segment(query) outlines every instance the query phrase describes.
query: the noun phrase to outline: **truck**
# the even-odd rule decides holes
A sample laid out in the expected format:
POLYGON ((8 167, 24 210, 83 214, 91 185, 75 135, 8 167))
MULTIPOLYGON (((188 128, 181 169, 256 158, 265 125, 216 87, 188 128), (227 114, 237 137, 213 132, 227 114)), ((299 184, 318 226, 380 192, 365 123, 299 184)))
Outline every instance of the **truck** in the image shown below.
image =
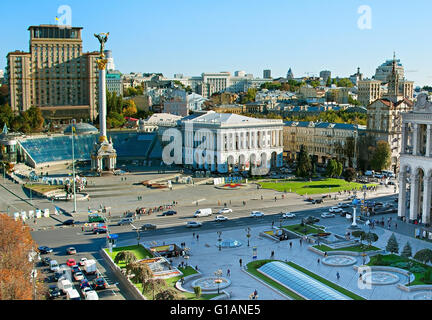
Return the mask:
POLYGON ((194 217, 200 217, 211 216, 212 214, 212 209, 210 208, 206 208, 204 209, 199 209, 195 212, 194 217))
POLYGON ((68 290, 73 289, 73 285, 71 281, 67 279, 63 278, 60 278, 58 282, 58 288, 64 292, 65 294, 68 290))
POLYGON ((84 264, 83 268, 86 274, 93 274, 97 272, 96 261, 94 259, 90 259, 85 261, 84 260, 84 264))
POLYGON ((81 300, 81 298, 78 291, 76 289, 72 288, 66 291, 66 295, 68 300, 81 300))

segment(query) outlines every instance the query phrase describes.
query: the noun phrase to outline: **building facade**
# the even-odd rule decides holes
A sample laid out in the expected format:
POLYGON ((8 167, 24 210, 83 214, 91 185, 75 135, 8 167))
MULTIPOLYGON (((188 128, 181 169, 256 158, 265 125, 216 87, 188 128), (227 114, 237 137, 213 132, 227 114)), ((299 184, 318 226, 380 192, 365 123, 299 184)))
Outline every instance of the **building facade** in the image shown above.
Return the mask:
POLYGON ((432 103, 426 94, 423 93, 418 96, 412 111, 402 114, 402 145, 400 157, 399 190, 398 213, 399 218, 412 222, 416 221, 426 225, 430 225, 431 217, 432 181, 432 103))
POLYGON ((365 80, 360 80, 357 82, 358 90, 358 99, 357 97, 358 102, 365 106, 369 105, 371 103, 376 100, 381 98, 382 94, 381 89, 381 81, 377 80, 367 79, 363 79, 365 80))
POLYGON ((121 73, 118 71, 107 71, 106 78, 106 87, 108 92, 112 93, 116 92, 117 96, 122 96, 123 94, 123 89, 121 73))
POLYGON ((82 53, 81 27, 63 28, 56 25, 29 26, 30 36, 30 52, 10 52, 7 56, 7 72, 10 91, 10 104, 14 112, 24 111, 32 106, 36 106, 40 108, 44 117, 53 120, 67 120, 74 119, 94 120, 98 113, 97 109, 98 101, 98 73, 96 60, 99 53, 82 53))

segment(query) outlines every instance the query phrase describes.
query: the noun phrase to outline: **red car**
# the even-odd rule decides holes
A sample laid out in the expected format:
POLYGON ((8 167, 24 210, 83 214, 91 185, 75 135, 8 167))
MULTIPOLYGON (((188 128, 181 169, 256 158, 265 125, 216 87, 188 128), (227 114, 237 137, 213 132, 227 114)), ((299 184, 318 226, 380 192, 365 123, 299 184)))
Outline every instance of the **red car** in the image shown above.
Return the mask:
POLYGON ((66 263, 67 265, 67 266, 71 267, 75 265, 76 265, 76 263, 75 259, 68 259, 66 263))

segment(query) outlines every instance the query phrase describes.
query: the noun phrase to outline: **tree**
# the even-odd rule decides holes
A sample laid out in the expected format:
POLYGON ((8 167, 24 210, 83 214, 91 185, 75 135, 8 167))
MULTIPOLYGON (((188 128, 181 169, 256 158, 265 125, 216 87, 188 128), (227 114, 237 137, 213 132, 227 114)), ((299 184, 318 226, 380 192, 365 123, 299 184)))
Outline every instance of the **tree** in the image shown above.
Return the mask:
POLYGON ((362 244, 362 241, 365 240, 366 234, 364 231, 361 230, 357 230, 352 232, 352 235, 357 238, 360 238, 360 244, 362 244))
POLYGON ((390 237, 387 244, 386 249, 386 251, 397 254, 399 251, 399 246, 394 233, 390 236, 390 237))
POLYGON ((369 247, 371 246, 373 242, 376 242, 379 238, 377 234, 370 232, 369 232, 365 234, 365 239, 368 243, 369 247))
POLYGON ((128 265, 136 261, 137 259, 134 253, 130 251, 120 251, 115 257, 114 261, 117 265, 120 261, 124 261, 126 265, 128 265))
POLYGON ((406 258, 410 258, 412 255, 412 250, 411 246, 409 242, 407 242, 403 248, 402 253, 401 251, 401 256, 406 258))
POLYGON ((200 286, 195 286, 194 288, 193 286, 194 292, 197 298, 201 298, 200 297, 202 293, 202 290, 200 286))
POLYGON ((343 170, 343 166, 341 162, 337 161, 336 162, 336 172, 335 172, 337 177, 340 177, 342 174, 343 170))
POLYGON ((9 87, 6 85, 1 85, 0 88, 0 105, 3 105, 7 103, 9 95, 9 87))
POLYGON ((168 288, 156 294, 155 299, 158 300, 181 300, 185 298, 178 292, 178 291, 173 288, 168 288))
POLYGON ((147 281, 152 278, 153 278, 153 273, 149 266, 147 264, 134 262, 135 263, 132 263, 128 264, 126 268, 133 274, 132 281, 135 283, 143 283, 147 281))
POLYGON ((326 87, 330 87, 332 83, 332 81, 331 77, 328 77, 327 81, 326 82, 326 87))
POLYGON ((371 164, 372 169, 376 171, 380 171, 389 167, 391 163, 391 151, 388 142, 384 141, 378 141, 375 149, 372 155, 371 164))
MULTIPOLYGON (((0 214, 0 300, 29 300, 33 299, 33 284, 31 280, 31 276, 33 268, 33 264, 29 259, 31 253, 36 251, 36 245, 31 237, 30 230, 28 226, 23 225, 21 221, 16 221, 5 214, 0 214)), ((40 298, 43 287, 37 279, 35 279, 36 291, 37 294, 36 299, 40 298)))
POLYGON ((341 78, 343 79, 339 79, 338 83, 337 81, 337 86, 340 87, 348 87, 350 88, 354 86, 352 82, 347 78, 341 78))
POLYGON ((312 168, 312 166, 310 158, 304 145, 301 145, 300 152, 298 158, 297 164, 296 175, 305 178, 310 176, 312 168))
POLYGON ((110 128, 117 128, 123 126, 126 121, 122 115, 122 114, 116 112, 112 112, 108 114, 107 119, 107 127, 110 128))
POLYGON ((156 278, 158 279, 150 279, 142 283, 143 290, 142 291, 143 294, 148 293, 146 294, 152 293, 154 298, 155 296, 155 295, 164 290, 167 285, 165 280, 160 278, 156 278))
POLYGON ((414 259, 421 261, 424 263, 432 262, 432 250, 428 249, 421 249, 423 250, 419 250, 414 256, 414 259))
POLYGON ((7 104, 5 104, 0 106, 0 125, 1 129, 3 128, 5 124, 9 129, 11 126, 12 121, 15 117, 11 107, 7 104))
POLYGON ((127 100, 125 107, 123 109, 123 114, 128 117, 132 117, 131 116, 136 114, 137 112, 137 108, 134 101, 132 100, 127 100))
POLYGON ((347 182, 349 182, 353 181, 356 176, 356 172, 354 168, 350 167, 348 168, 346 168, 343 174, 344 178, 347 182))

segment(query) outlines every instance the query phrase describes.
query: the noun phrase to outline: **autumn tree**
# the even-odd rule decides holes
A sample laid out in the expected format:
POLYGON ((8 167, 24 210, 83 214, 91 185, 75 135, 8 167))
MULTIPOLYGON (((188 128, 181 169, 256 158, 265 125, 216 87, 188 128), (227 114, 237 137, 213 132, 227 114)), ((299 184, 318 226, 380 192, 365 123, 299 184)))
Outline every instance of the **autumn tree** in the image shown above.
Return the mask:
POLYGON ((169 288, 165 290, 160 292, 155 296, 155 300, 180 300, 184 299, 178 291, 173 288, 169 288))
MULTIPOLYGON (((29 258, 32 252, 36 252, 36 245, 31 236, 29 227, 23 225, 21 221, 16 221, 5 214, 0 214, 0 300, 33 300, 33 284, 31 278, 33 267, 33 263, 29 258)), ((37 294, 42 292, 42 285, 40 285, 38 279, 35 279, 36 289, 37 294)), ((34 298, 39 299, 41 295, 38 295, 34 298)))

